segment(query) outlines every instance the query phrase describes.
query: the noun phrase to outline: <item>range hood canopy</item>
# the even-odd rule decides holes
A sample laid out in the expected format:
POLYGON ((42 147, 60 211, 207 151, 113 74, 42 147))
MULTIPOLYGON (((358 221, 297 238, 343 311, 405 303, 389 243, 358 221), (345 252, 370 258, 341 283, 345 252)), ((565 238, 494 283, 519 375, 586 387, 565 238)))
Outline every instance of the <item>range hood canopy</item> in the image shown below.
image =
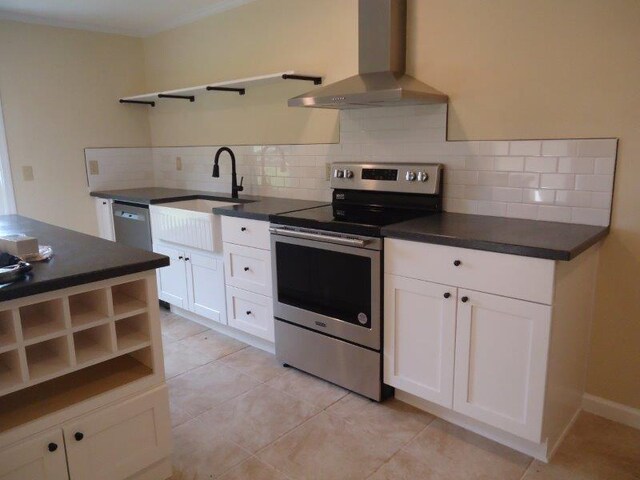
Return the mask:
POLYGON ((358 20, 359 52, 359 74, 314 90, 310 92, 293 98, 288 101, 288 106, 344 109, 389 106, 446 103, 448 99, 447 95, 405 73, 406 55, 406 21, 407 7, 406 0, 359 0, 358 20))

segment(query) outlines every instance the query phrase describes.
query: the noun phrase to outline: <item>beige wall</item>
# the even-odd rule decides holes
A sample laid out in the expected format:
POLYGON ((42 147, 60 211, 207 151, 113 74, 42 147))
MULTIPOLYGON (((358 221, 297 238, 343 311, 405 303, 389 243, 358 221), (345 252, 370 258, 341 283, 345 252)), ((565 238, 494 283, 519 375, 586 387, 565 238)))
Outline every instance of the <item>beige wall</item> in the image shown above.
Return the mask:
POLYGON ((143 52, 141 39, 1 21, 0 26, 0 87, 8 146, 18 212, 27 216, 88 233, 97 233, 97 222, 92 200, 88 195, 83 148, 90 146, 148 145, 150 138, 146 112, 139 108, 118 105, 117 98, 144 89, 143 52), (33 166, 34 181, 24 182, 22 175, 22 166, 33 166))
MULTIPOLYGON (((357 68, 357 32, 355 20, 357 2, 341 0, 261 0, 242 7, 145 39, 146 79, 152 91, 184 87, 222 80, 293 70, 303 74, 321 74, 330 82, 354 74, 357 68)), ((153 146, 236 144, 271 144, 314 143, 338 140, 336 111, 297 109, 288 108, 285 100, 314 88, 310 82, 286 81, 270 87, 250 88, 243 97, 234 94, 216 93, 198 97, 195 104, 185 105, 183 101, 162 101, 150 114, 153 146)))
POLYGON ((611 137, 620 137, 611 234, 605 242, 601 255, 588 380, 589 393, 640 409, 640 187, 640 3, 636 0, 454 0, 410 0, 409 69, 417 76, 450 95, 449 139, 501 139, 611 137))

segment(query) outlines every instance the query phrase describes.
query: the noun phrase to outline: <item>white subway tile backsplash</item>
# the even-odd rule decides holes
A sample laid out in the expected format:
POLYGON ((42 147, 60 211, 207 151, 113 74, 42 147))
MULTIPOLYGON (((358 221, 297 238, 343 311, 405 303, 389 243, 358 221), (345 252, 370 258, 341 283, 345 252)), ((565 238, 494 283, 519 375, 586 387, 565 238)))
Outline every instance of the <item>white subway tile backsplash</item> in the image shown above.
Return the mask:
POLYGON ((509 155, 514 156, 539 156, 541 153, 541 141, 510 141, 509 155))
POLYGON ((588 174, 593 174, 595 161, 593 158, 575 157, 568 157, 566 158, 560 158, 558 165, 558 173, 588 174))
POLYGON ((578 140, 578 155, 588 157, 615 157, 617 146, 617 139, 587 139, 587 140, 578 140))
POLYGON ((593 172, 584 172, 587 173, 591 173, 607 175, 613 175, 615 170, 615 158, 595 158, 595 167, 593 172))
MULTIPOLYGON (((444 167, 444 209, 455 212, 598 224, 608 221, 611 206, 612 184, 617 142, 613 139, 497 141, 446 141, 447 105, 418 106, 340 111, 340 144, 234 146, 240 175, 244 176, 245 194, 331 201, 331 191, 326 176, 326 165, 335 162, 363 161, 380 162, 442 163, 444 167)), ((197 147, 86 149, 86 159, 99 161, 100 174, 88 176, 90 190, 157 186, 228 192, 230 188, 230 162, 220 163, 221 178, 212 179, 210 173, 217 146, 197 147), (176 156, 182 158, 182 170, 176 170, 176 156)))
POLYGON ((550 221, 563 222, 567 223, 571 221, 572 208, 566 207, 544 205, 540 205, 538 211, 538 220, 550 221))
POLYGON ((495 157, 494 164, 495 170, 499 171, 503 171, 522 172, 524 169, 524 157, 495 157))
POLYGON ((557 171, 558 159, 554 157, 526 157, 525 162, 525 171, 529 172, 550 173, 557 171))
POLYGON ((576 175, 576 184, 575 186, 576 190, 581 190, 603 192, 610 192, 613 187, 613 175, 576 175))
POLYGON ((509 186, 513 187, 530 188, 536 188, 540 186, 540 175, 536 173, 509 173, 509 186))
POLYGON ((575 186, 575 180, 576 176, 571 174, 542 174, 540 180, 540 187, 550 189, 573 189, 575 186))
POLYGON ((523 202, 526 203, 550 204, 554 204, 556 191, 555 190, 537 189, 523 189, 523 202))

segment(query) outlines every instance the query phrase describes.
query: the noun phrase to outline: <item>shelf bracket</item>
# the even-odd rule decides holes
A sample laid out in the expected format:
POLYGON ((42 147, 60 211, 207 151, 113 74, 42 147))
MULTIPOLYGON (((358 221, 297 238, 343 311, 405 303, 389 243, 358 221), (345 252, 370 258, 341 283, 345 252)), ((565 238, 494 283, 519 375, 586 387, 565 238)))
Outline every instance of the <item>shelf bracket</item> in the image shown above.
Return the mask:
POLYGON ((165 98, 180 99, 189 100, 190 102, 194 102, 195 100, 195 96, 174 95, 170 94, 164 94, 160 93, 162 94, 158 94, 158 98, 165 98))
POLYGON ((283 79, 288 80, 286 79, 295 80, 311 81, 315 84, 313 85, 318 85, 322 84, 322 77, 310 76, 299 75, 291 74, 283 74, 282 77, 283 79))
POLYGON ((205 90, 209 91, 234 92, 240 95, 245 95, 246 91, 245 88, 220 87, 214 86, 207 86, 205 90))
POLYGON ((154 101, 150 101, 134 100, 120 99, 119 102, 123 104, 137 104, 150 105, 151 107, 155 107, 155 103, 154 101))

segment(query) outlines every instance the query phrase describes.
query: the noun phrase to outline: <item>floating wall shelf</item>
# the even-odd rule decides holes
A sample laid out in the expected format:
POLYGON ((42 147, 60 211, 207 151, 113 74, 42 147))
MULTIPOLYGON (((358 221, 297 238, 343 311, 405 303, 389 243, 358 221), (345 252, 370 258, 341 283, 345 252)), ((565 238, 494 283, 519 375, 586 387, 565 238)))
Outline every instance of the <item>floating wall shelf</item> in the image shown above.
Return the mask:
POLYGON ((171 99, 188 100, 193 103, 198 95, 209 92, 216 92, 235 93, 241 95, 245 95, 247 87, 266 85, 278 82, 284 80, 292 80, 309 81, 317 85, 322 84, 322 77, 296 74, 293 70, 271 74, 244 78, 218 82, 204 85, 179 89, 156 92, 121 98, 119 101, 124 104, 135 104, 148 105, 154 108, 158 99, 171 99))

